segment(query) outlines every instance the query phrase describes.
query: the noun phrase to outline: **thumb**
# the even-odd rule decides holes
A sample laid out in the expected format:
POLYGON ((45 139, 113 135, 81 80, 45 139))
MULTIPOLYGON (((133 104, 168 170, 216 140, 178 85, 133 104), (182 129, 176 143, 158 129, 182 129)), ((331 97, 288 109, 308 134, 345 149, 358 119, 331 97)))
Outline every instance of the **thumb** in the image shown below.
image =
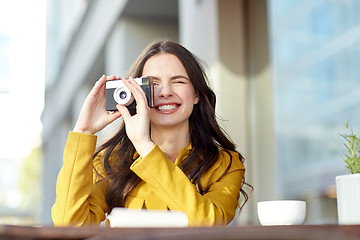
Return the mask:
POLYGON ((108 117, 108 124, 112 123, 114 121, 120 117, 121 117, 121 112, 117 111, 114 112, 109 114, 108 117))
POLYGON ((118 109, 122 116, 125 122, 125 124, 128 120, 129 119, 131 118, 131 115, 128 109, 123 105, 117 104, 116 107, 118 109))

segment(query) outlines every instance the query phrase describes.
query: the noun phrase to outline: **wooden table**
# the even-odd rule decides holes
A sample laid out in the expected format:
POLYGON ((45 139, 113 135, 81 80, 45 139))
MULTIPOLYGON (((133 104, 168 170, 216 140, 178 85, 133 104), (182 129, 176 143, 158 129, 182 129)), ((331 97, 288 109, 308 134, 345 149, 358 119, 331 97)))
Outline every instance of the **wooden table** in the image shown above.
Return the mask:
POLYGON ((0 240, 8 239, 21 240, 67 239, 69 240, 84 239, 161 239, 171 240, 173 239, 198 239, 202 240, 215 239, 245 239, 256 240, 260 239, 275 240, 289 239, 294 240, 323 240, 345 240, 360 239, 360 225, 350 225, 346 226, 332 225, 310 225, 288 226, 249 226, 231 227, 175 228, 116 228, 94 227, 66 227, 62 228, 58 227, 36 227, 5 225, 0 225, 0 240))

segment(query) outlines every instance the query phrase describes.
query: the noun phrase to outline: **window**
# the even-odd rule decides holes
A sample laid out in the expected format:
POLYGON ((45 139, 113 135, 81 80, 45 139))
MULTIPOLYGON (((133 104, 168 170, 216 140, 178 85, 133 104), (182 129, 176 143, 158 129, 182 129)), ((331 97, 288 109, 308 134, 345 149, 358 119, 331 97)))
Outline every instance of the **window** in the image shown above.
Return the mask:
POLYGON ((360 19, 359 15, 360 1, 356 0, 303 0, 299 1, 271 0, 269 4, 272 62, 274 78, 276 129, 277 160, 279 176, 278 183, 281 189, 282 197, 287 198, 299 197, 309 191, 319 193, 326 190, 329 185, 335 184, 335 176, 345 173, 345 165, 343 161, 344 147, 343 140, 339 134, 346 132, 344 122, 349 121, 352 128, 360 129, 360 19))

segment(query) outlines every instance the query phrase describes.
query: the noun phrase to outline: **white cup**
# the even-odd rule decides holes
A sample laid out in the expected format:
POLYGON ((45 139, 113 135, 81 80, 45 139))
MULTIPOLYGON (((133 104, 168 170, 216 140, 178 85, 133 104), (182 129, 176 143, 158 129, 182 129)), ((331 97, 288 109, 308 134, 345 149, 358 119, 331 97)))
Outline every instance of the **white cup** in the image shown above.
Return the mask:
POLYGON ((257 203, 257 207, 258 217, 260 222, 262 226, 277 225, 299 225, 304 223, 306 212, 306 202, 297 200, 275 200, 273 201, 262 201, 257 203))

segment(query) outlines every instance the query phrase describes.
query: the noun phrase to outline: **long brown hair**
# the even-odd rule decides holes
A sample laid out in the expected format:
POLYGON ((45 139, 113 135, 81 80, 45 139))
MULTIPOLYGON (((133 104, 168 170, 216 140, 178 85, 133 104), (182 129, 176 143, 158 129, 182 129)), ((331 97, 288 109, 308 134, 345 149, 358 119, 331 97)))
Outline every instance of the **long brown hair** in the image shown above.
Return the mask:
MULTIPOLYGON (((188 177, 191 182, 196 185, 200 194, 204 194, 208 191, 210 186, 205 187, 200 184, 201 176, 209 170, 218 159, 220 149, 225 151, 230 157, 230 163, 223 175, 227 173, 233 160, 230 151, 236 152, 241 162, 244 162, 244 158, 240 153, 236 151, 234 143, 230 140, 218 124, 215 112, 216 97, 214 92, 209 88, 206 75, 204 70, 195 56, 180 44, 167 40, 153 42, 143 51, 130 69, 129 75, 136 77, 142 76, 142 72, 145 64, 148 59, 153 56, 160 53, 169 53, 175 55, 181 62, 185 68, 199 98, 199 102, 195 105, 192 113, 189 118, 190 141, 192 146, 190 153, 183 162, 181 168, 188 177)), ((107 201, 110 212, 115 207, 124 207, 126 197, 130 192, 141 180, 135 173, 130 170, 130 166, 138 156, 134 147, 126 134, 124 124, 122 124, 120 130, 97 150, 94 157, 100 152, 104 150, 104 167, 110 182, 107 193, 107 201)), ((248 195, 243 189, 243 185, 246 184, 244 177, 240 191, 245 198, 244 203, 248 200, 248 195)))

